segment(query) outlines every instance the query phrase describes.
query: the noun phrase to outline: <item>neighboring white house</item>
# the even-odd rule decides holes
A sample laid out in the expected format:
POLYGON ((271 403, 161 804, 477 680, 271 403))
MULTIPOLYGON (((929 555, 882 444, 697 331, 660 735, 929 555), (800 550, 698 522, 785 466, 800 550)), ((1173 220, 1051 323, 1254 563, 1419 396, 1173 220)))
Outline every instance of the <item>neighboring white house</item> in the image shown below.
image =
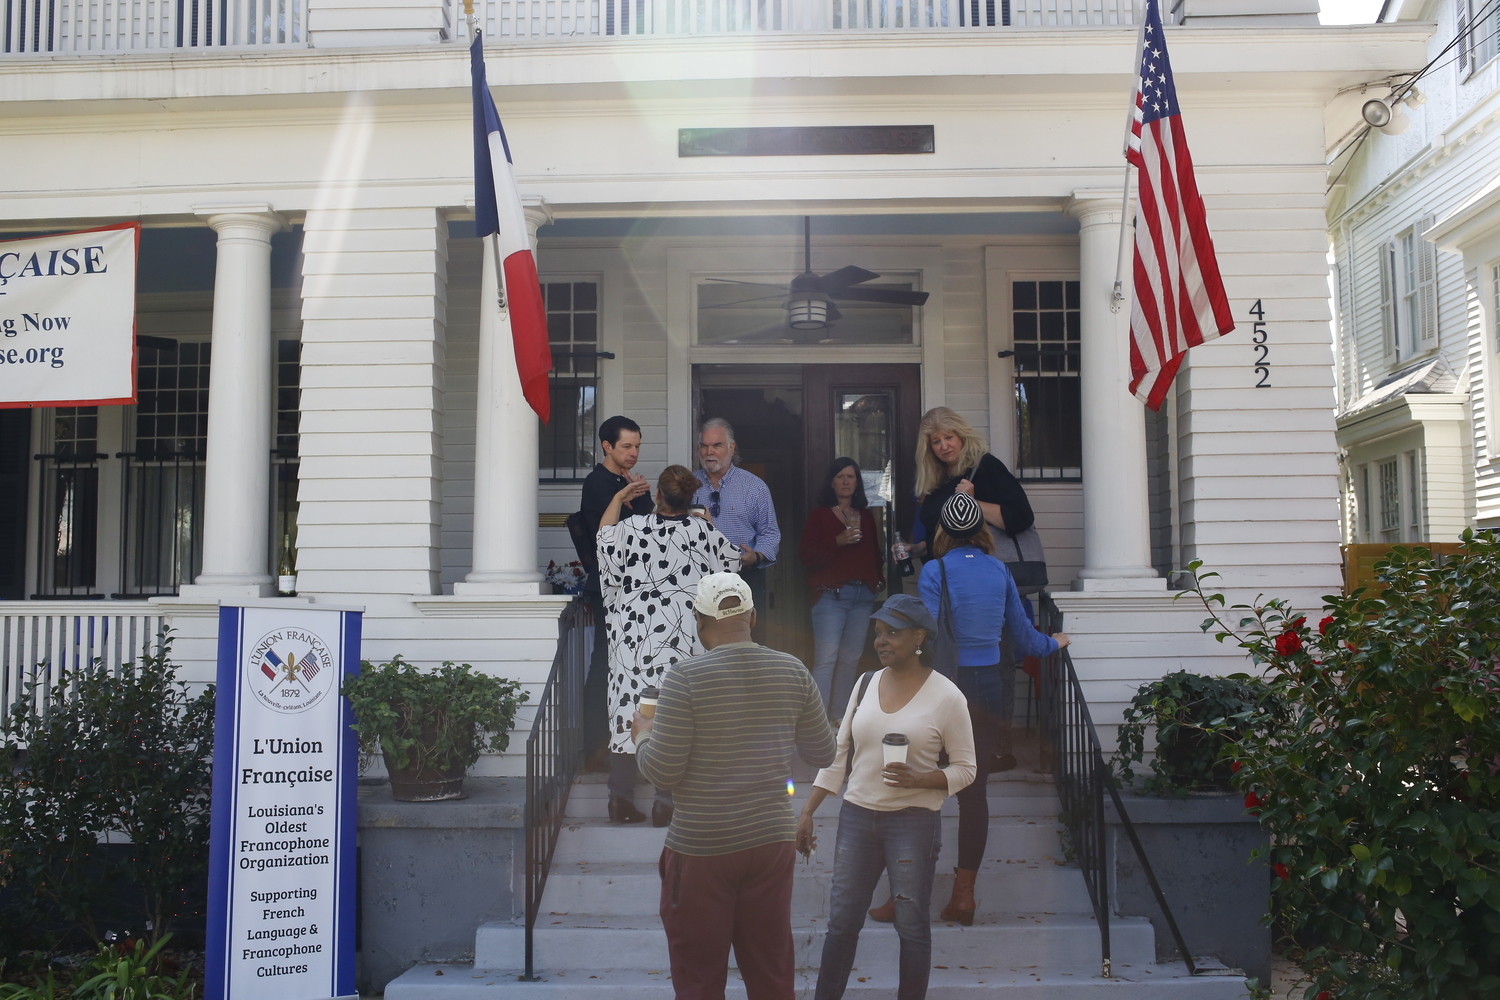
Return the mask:
MULTIPOLYGON (((553 426, 539 433, 480 314, 483 252, 474 238, 467 30, 453 0, 265 5, 258 0, 45 0, 12 6, 0 58, 1 232, 20 234, 142 220, 140 405, 0 415, 0 561, 6 696, 33 663, 103 637, 101 613, 115 615, 111 643, 165 614, 194 680, 211 678, 216 600, 269 593, 274 572, 294 558, 300 596, 366 606, 365 657, 468 661, 538 686, 552 658, 561 598, 540 595, 538 566, 572 557, 562 523, 592 462, 596 420, 625 412, 646 429, 641 472, 694 461, 694 423, 713 414, 738 420, 746 459, 771 479, 787 535, 770 609, 787 644, 804 628, 794 541, 820 461, 846 450, 890 478, 888 497, 905 510, 917 414, 940 403, 960 410, 1026 480, 1090 700, 1109 723, 1140 682, 1177 668, 1238 669, 1244 661, 1197 632, 1200 610, 1172 600, 1167 575, 1201 558, 1238 598, 1265 591, 1309 604, 1339 585, 1338 476, 1324 219, 1328 144, 1357 120, 1347 92, 1420 67, 1430 47, 1428 23, 1319 28, 1314 5, 1256 0, 1179 5, 1168 33, 1186 125, 1238 330, 1192 353, 1160 417, 1126 394, 1126 316, 1108 309, 1121 221, 1121 143, 1136 35, 1129 4, 1113 0, 727 2, 568 0, 554 4, 480 3, 490 74, 537 240, 558 361, 553 426), (780 313, 724 301, 721 278, 782 283, 801 270, 803 217, 811 216, 814 270, 856 264, 931 295, 920 309, 858 310, 819 338, 757 337, 780 313), (755 156, 716 155, 715 138, 682 130, 800 127, 755 156), (851 145, 829 127, 868 126, 851 145)), ((1373 303, 1340 378, 1364 392, 1399 362, 1381 355, 1373 303)), ((1438 281, 1443 349, 1464 329, 1462 274, 1445 262, 1438 281)), ((1485 181, 1474 178, 1379 229, 1396 240, 1424 211, 1440 218, 1485 181)), ((1478 109, 1447 113, 1450 142, 1488 142, 1478 109)), ((1411 177, 1447 154, 1433 147, 1406 168, 1411 177)), ((1432 439, 1401 447, 1436 463, 1432 439)), ((514 773, 514 758, 481 766, 514 773)))
MULTIPOLYGON (((1329 200, 1330 235, 1336 260, 1339 305, 1338 416, 1346 542, 1453 542, 1466 526, 1500 527, 1500 455, 1489 428, 1500 364, 1496 322, 1500 278, 1500 13, 1478 0, 1388 0, 1380 19, 1386 23, 1437 21, 1438 29, 1428 40, 1427 69, 1401 111, 1407 127, 1398 133, 1351 131, 1342 141, 1329 200)), ((1389 87, 1371 87, 1362 99, 1387 96, 1389 87)))

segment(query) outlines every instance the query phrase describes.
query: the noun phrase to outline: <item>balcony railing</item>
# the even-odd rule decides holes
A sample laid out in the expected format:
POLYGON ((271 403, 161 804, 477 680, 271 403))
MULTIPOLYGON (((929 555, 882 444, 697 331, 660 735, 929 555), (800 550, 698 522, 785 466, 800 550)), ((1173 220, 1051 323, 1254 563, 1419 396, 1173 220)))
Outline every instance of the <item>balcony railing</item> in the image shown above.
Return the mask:
POLYGON ((232 47, 276 48, 307 47, 307 0, 5 0, 4 53, 60 53, 232 47))
MULTIPOLYGON (((806 33, 889 33, 1133 25, 1133 0, 477 0, 478 24, 489 38, 503 42, 593 37, 605 38, 806 33)), ((309 7, 323 0, 6 0, 2 54, 108 53, 128 51, 299 48, 318 45, 317 32, 309 33, 309 7)), ((461 0, 430 0, 425 16, 420 5, 398 8, 429 31, 434 17, 440 21, 440 37, 462 43, 470 38, 461 0)), ((318 12, 329 24, 345 22, 343 8, 318 12)), ((371 30, 363 44, 379 44, 380 30, 371 30)), ((398 32, 406 44, 410 32, 398 32)))
MULTIPOLYGON (((1128 25, 1135 24, 1132 0, 478 0, 475 5, 478 22, 486 37, 511 40, 597 36, 653 36, 868 32, 916 32, 953 29, 1001 30, 1013 27, 1067 27, 1128 25)), ((460 0, 443 0, 448 38, 469 38, 460 0)))

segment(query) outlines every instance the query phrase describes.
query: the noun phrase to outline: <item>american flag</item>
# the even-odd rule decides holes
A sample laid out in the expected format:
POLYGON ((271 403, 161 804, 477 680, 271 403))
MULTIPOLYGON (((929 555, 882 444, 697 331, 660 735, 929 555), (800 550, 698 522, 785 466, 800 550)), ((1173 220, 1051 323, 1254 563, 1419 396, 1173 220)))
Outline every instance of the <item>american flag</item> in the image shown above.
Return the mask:
POLYGON ((314 678, 320 669, 316 661, 316 657, 314 651, 309 651, 299 663, 298 667, 304 680, 310 680, 314 678))
POLYGON ((1130 390, 1150 408, 1158 411, 1188 349, 1230 332, 1234 325, 1220 275, 1182 123, 1157 0, 1146 0, 1140 70, 1137 78, 1134 115, 1125 157, 1139 169, 1139 174, 1130 355, 1131 377, 1130 390))

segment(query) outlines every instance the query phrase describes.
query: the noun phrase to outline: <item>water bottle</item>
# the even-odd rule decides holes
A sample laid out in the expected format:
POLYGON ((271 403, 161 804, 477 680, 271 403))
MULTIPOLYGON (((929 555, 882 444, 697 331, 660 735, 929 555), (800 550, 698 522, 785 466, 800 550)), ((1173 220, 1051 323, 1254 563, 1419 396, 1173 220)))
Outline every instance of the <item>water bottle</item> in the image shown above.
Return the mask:
POLYGON ((896 559, 900 575, 907 578, 915 574, 914 568, 911 560, 909 547, 901 533, 897 532, 895 536, 894 555, 896 559))

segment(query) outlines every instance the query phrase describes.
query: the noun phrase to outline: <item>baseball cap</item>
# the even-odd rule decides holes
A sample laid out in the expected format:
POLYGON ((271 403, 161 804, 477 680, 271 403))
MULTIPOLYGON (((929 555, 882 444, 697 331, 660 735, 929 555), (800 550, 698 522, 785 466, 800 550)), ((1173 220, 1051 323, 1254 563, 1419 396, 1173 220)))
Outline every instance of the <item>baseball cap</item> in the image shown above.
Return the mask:
POLYGON ((896 594, 888 598, 870 617, 884 621, 899 630, 915 627, 922 628, 930 634, 936 634, 937 624, 924 602, 915 596, 904 594, 896 594))
POLYGON ((966 538, 977 534, 983 525, 983 513, 978 503, 970 494, 956 493, 944 503, 940 513, 940 522, 943 529, 953 538, 966 538))
POLYGON ((717 573, 706 576, 699 581, 693 605, 694 610, 708 617, 720 619, 748 612, 754 608, 749 585, 735 573, 717 573), (720 605, 727 597, 739 597, 740 605, 721 610, 720 605))

